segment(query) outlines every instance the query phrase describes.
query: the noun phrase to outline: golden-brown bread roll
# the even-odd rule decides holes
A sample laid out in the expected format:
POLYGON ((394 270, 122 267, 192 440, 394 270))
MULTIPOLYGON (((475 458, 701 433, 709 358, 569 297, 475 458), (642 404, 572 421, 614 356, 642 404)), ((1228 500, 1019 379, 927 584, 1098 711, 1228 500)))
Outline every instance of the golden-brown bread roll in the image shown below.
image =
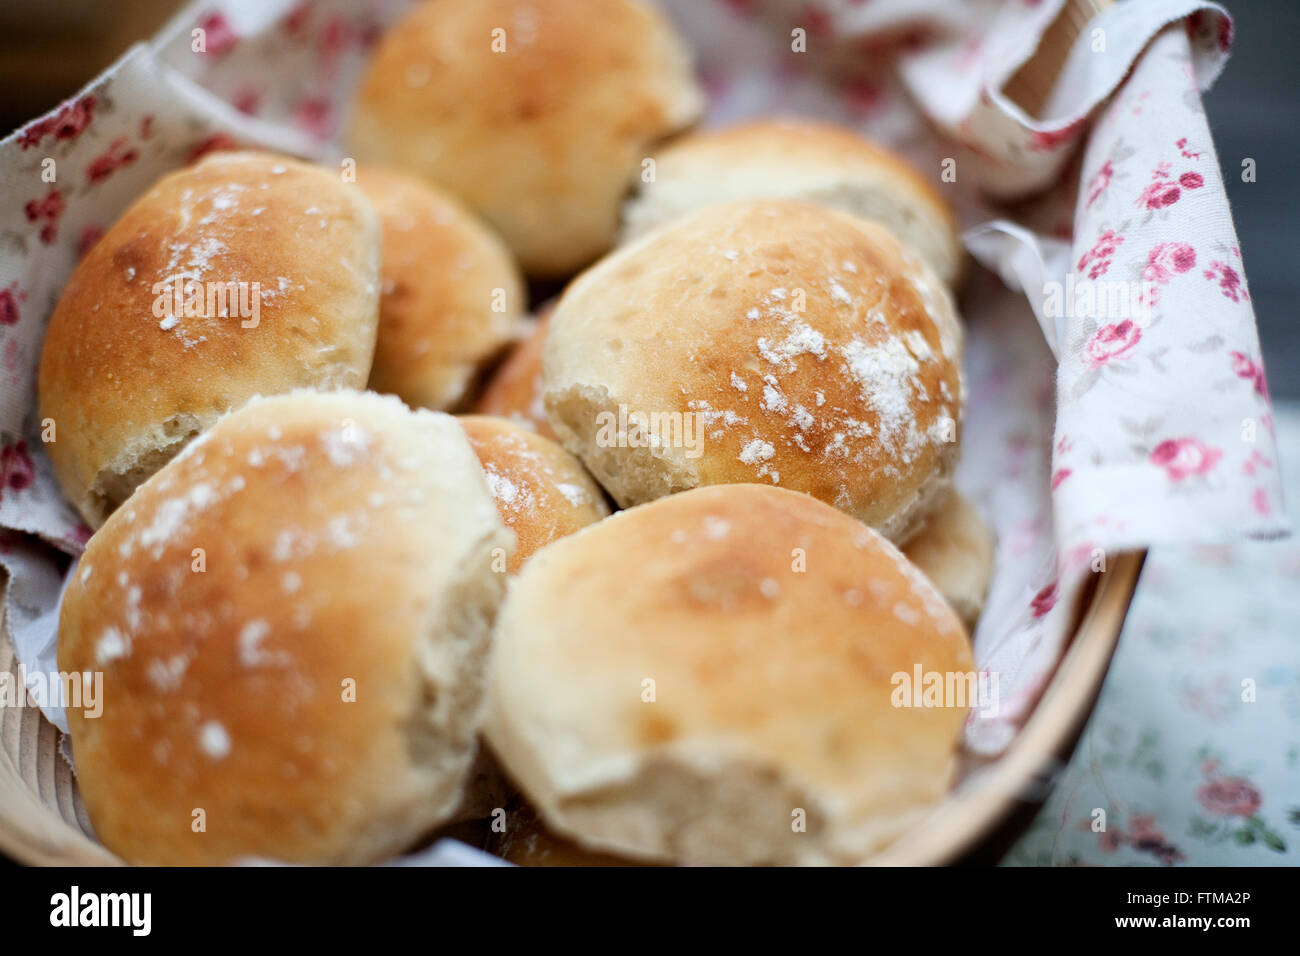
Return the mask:
POLYGON ((945 283, 955 284, 962 261, 962 248, 954 215, 934 187, 901 157, 844 128, 803 119, 766 119, 721 129, 702 131, 677 139, 655 155, 654 180, 641 183, 639 193, 624 206, 624 239, 631 239, 702 206, 741 199, 782 198, 816 202, 882 224, 925 259, 945 283))
POLYGON ((759 485, 730 485, 693 490, 630 509, 551 545, 532 559, 513 582, 497 622, 486 735, 498 758, 551 828, 589 848, 643 859, 706 864, 855 864, 903 831, 944 796, 952 776, 965 706, 895 707, 897 674, 970 674, 973 659, 962 624, 930 582, 881 536, 855 520, 805 495, 759 485))
POLYGON ((380 215, 383 236, 379 330, 370 382, 371 389, 397 395, 410 406, 447 410, 461 402, 485 365, 511 343, 526 305, 521 275, 502 241, 454 198, 412 176, 388 170, 362 166, 356 179, 380 215))
POLYGON ((104 672, 103 714, 94 719, 69 711, 77 778, 95 831, 108 848, 132 863, 221 865, 247 856, 306 863, 366 863, 397 853, 453 812, 475 751, 481 718, 489 633, 506 577, 491 568, 494 550, 511 547, 463 430, 449 415, 409 410, 394 398, 353 392, 295 393, 250 403, 222 420, 144 484, 91 539, 62 603, 59 639, 60 668, 104 672))
POLYGON ((542 310, 525 335, 493 373, 473 407, 474 414, 500 416, 533 428, 539 434, 552 440, 556 437, 546 416, 543 400, 542 373, 542 351, 552 305, 542 310))
POLYGON ((360 191, 321 168, 266 153, 221 152, 166 176, 134 202, 77 266, 52 316, 44 342, 39 375, 39 414, 55 423, 55 440, 47 446, 64 493, 94 528, 141 483, 220 416, 255 396, 282 393, 299 388, 361 388, 367 380, 374 351, 379 303, 380 230, 377 215, 360 191))
POLYGON ((696 120, 704 102, 692 76, 687 50, 655 6, 640 0, 429 0, 414 7, 384 35, 361 82, 350 128, 351 147, 358 158, 401 168, 444 186, 483 216, 504 238, 528 274, 565 275, 586 264, 612 245, 618 226, 619 207, 651 144, 696 120))
POLYGON ((484 470, 489 490, 505 523, 514 533, 518 543, 506 566, 509 573, 516 573, 533 554, 554 540, 601 520, 610 513, 603 493, 578 460, 554 442, 506 419, 484 416, 464 416, 459 419, 484 470))
POLYGON ((964 497, 954 492, 927 519, 919 531, 903 548, 904 555, 928 576, 969 628, 973 629, 982 611, 992 573, 995 543, 993 535, 976 510, 964 497))
POLYGON ((545 406, 554 431, 623 507, 696 486, 757 481, 811 494, 857 517, 896 541, 904 541, 950 486, 964 397, 960 368, 962 334, 950 294, 936 275, 882 227, 814 204, 767 199, 712 206, 678 220, 605 258, 570 284, 552 316, 543 351, 545 406))
MULTIPOLYGON (((553 441, 507 419, 487 416, 460 416, 460 422, 482 466, 489 489, 503 521, 516 537, 516 548, 503 563, 508 574, 515 574, 536 551, 556 539, 568 535, 609 515, 609 509, 604 494, 583 468, 580 462, 553 441)), ((514 788, 489 751, 480 751, 470 773, 455 818, 469 821, 488 817, 514 794, 514 788)))
MULTIPOLYGON (((503 563, 508 574, 515 574, 533 554, 555 539, 571 534, 609 515, 609 508, 603 493, 578 460, 553 441, 507 419, 488 416, 460 416, 459 420, 482 466, 489 489, 503 522, 516 536, 516 548, 503 563)), ((460 819, 482 819, 504 804, 515 789, 490 753, 481 750, 470 773, 456 817, 460 819)))

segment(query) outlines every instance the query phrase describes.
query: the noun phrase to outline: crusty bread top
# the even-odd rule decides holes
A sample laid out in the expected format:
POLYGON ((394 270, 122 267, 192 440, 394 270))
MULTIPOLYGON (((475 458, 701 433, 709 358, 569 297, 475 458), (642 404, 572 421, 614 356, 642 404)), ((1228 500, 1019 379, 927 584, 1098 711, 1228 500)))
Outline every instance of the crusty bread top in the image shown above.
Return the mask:
MULTIPOLYGON (((594 847, 654 857, 686 834, 671 832, 675 812, 697 820, 747 809, 689 804, 658 791, 651 771, 686 765, 711 780, 745 766, 762 782, 793 786, 809 816, 807 855, 852 853, 857 840, 940 798, 949 780, 965 709, 895 707, 893 674, 970 672, 973 658, 962 625, 931 584, 876 532, 810 497, 759 485, 731 485, 689 491, 624 511, 537 554, 513 583, 498 621, 487 733, 492 746, 550 825, 594 847)), ((790 834, 790 806, 766 824, 733 815, 730 831, 754 823, 756 843, 763 831, 790 834)), ((691 846, 668 847, 678 860, 693 858, 691 846)))
POLYGON ((377 216, 361 192, 325 169, 270 154, 222 152, 166 176, 139 198, 94 246, 73 273, 52 316, 44 343, 39 379, 40 415, 55 420, 56 440, 47 447, 64 490, 94 526, 126 495, 109 492, 110 479, 139 470, 154 471, 190 437, 256 394, 276 394, 302 387, 364 387, 373 355, 378 311, 380 238, 377 216), (162 316, 155 311, 164 282, 247 283, 248 305, 257 282, 257 316, 244 317, 229 299, 226 314, 162 316))
POLYGON ((657 8, 640 0, 430 0, 413 6, 383 37, 361 82, 349 136, 356 156, 415 172, 449 189, 482 215, 502 234, 528 273, 556 275, 573 271, 604 251, 614 241, 620 203, 651 143, 696 119, 704 101, 693 80, 686 50, 657 8))
POLYGON ((504 417, 531 426, 542 436, 554 439, 555 434, 546 415, 543 400, 542 367, 542 352, 552 305, 541 310, 522 340, 518 343, 494 372, 472 408, 476 414, 504 417))
POLYGON ((816 201, 890 226, 900 240, 911 244, 945 282, 952 284, 960 271, 962 252, 955 216, 934 186, 899 155, 843 127, 808 119, 768 118, 718 129, 704 130, 676 139, 655 154, 655 175, 624 208, 624 237, 630 239, 703 205, 745 198, 786 198, 816 201))
POLYGON ((457 801, 459 777, 472 757, 483 688, 482 653, 505 576, 489 571, 491 549, 511 547, 463 431, 449 415, 409 411, 394 398, 343 392, 292 394, 253 402, 219 422, 140 488, 91 539, 63 599, 59 635, 60 668, 104 673, 104 712, 94 719, 69 711, 79 783, 97 833, 108 847, 134 862, 213 864, 245 854, 312 862, 363 862, 399 851, 415 825, 436 823, 457 801), (205 810, 205 831, 190 830, 195 807, 205 810), (476 664, 467 622, 482 631, 476 664))
POLYGON ((460 421, 483 468, 489 489, 504 522, 516 534, 517 548, 508 563, 508 572, 515 573, 532 555, 552 541, 572 533, 607 516, 610 512, 603 493, 578 460, 555 442, 507 419, 487 416, 461 416, 460 421))
POLYGON ((955 460, 964 396, 960 368, 962 335, 948 291, 931 270, 878 226, 814 204, 766 199, 710 206, 662 228, 607 257, 572 283, 555 309, 543 351, 545 401, 553 429, 623 506, 695 485, 759 481, 809 493, 873 525, 894 540, 903 540, 946 484, 955 460), (644 413, 697 413, 706 422, 702 455, 692 461, 683 448, 616 449, 597 447, 595 417, 619 404, 644 413), (655 485, 627 487, 637 453, 669 474, 655 485))
POLYGON ((448 410, 462 400, 482 366, 511 341, 526 304, 521 275, 503 242, 453 197, 415 177, 389 170, 362 166, 356 179, 380 215, 383 233, 382 284, 379 330, 370 382, 371 389, 394 394, 413 406, 448 410))

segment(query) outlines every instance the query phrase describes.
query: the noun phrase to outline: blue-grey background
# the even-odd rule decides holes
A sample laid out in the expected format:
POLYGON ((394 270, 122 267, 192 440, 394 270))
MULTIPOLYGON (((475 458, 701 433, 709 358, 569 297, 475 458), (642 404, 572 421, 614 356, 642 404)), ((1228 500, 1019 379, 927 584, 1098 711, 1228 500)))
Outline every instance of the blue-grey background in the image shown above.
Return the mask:
POLYGON ((1300 39, 1300 0, 1227 0, 1225 5, 1235 17, 1236 35, 1228 66, 1204 99, 1240 238, 1249 287, 1256 310, 1271 393, 1276 398, 1300 398, 1300 261, 1296 261, 1300 234, 1300 184, 1297 158, 1300 153, 1300 57, 1295 46, 1300 39), (1256 160, 1256 182, 1242 182, 1242 164, 1244 158, 1256 160))

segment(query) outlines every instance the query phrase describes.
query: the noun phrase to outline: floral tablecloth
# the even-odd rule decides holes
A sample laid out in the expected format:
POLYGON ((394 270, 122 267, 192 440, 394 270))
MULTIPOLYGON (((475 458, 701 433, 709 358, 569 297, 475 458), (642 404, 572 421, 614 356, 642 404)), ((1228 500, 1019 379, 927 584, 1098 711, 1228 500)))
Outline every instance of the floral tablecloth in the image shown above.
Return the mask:
MULTIPOLYGON (((1300 543, 1293 539, 1215 547, 1153 547, 1099 702, 1073 757, 1032 826, 1002 862, 1006 865, 1300 865, 1300 543)), ((1300 517, 1300 403, 1278 403, 1274 411, 1288 513, 1300 517)))

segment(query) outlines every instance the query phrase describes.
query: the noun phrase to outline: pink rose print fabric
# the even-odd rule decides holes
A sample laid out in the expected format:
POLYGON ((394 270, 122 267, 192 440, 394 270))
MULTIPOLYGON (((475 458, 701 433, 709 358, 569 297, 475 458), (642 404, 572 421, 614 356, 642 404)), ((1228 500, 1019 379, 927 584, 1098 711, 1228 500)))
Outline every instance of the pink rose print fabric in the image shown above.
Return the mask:
MULTIPOLYGON (((1300 668, 1295 646, 1295 591, 1300 585, 1300 545, 1293 540, 1211 545, 1165 545, 1151 551, 1112 666, 1087 730, 1068 766, 1060 767, 1055 787, 1036 819, 1002 862, 1013 865, 1200 866, 1297 866, 1300 856, 1300 668)), ((1300 404, 1281 406, 1274 424, 1284 448, 1300 448, 1300 404)), ((1203 447, 1185 446, 1168 461, 1193 474, 1208 463, 1203 447)), ((1300 501, 1300 471, 1286 472, 1286 498, 1293 516, 1300 501)))
POLYGON ((1235 303, 1249 300, 1249 295, 1244 286, 1242 276, 1229 265, 1221 261, 1211 261, 1204 272, 1204 277, 1217 283, 1222 294, 1231 301, 1235 303))
MULTIPOLYGON (((1081 590, 1103 555, 1160 541, 1275 533, 1282 529, 1267 393, 1242 265, 1198 96, 1227 58, 1231 22, 1216 4, 1174 0, 1121 4, 1095 19, 1107 42, 1100 53, 1087 30, 1066 57, 1058 84, 1031 117, 1006 89, 1068 0, 877 0, 843 3, 784 0, 660 0, 689 41, 710 102, 709 125, 778 112, 840 121, 898 148, 943 189, 967 228, 967 245, 987 270, 974 269, 966 289, 969 400, 960 484, 998 531, 998 557, 987 609, 974 638, 977 664, 999 673, 1000 712, 970 720, 965 739, 970 750, 995 755, 1012 740, 1057 666, 1081 590), (1039 290, 1067 279, 1138 287, 1123 315, 1080 310, 1048 317, 1039 290), (956 182, 939 178, 945 160, 956 160, 956 182), (1023 198, 1014 221, 997 201, 1023 198), (1252 443, 1241 438, 1246 419, 1255 422, 1252 443), (793 50, 793 30, 807 42, 793 50)), ((51 553, 79 554, 87 531, 62 500, 45 455, 35 405, 35 372, 44 326, 69 272, 134 197, 164 173, 217 150, 256 146, 336 162, 351 92, 372 46, 408 0, 209 0, 194 4, 72 100, 0 142, 0 299, 0 454, 0 526, 12 535, 0 558, 11 574, 9 632, 23 661, 51 660, 58 587, 51 553), (40 175, 47 158, 58 167, 53 181, 40 175)), ((1154 825, 1138 820, 1125 827, 1130 839, 1148 839, 1154 825)))
POLYGON ((1196 265, 1196 253, 1192 246, 1183 242, 1163 242, 1153 247, 1147 258, 1147 263, 1142 273, 1142 278, 1149 282, 1162 284, 1167 283, 1176 275, 1187 272, 1196 265))
POLYGON ((1081 273, 1085 273, 1089 279, 1099 279, 1106 273, 1110 266, 1112 258, 1124 241, 1124 237, 1115 233, 1113 230, 1107 229, 1100 235, 1092 246, 1078 260, 1077 268, 1081 273))
POLYGON ((1152 463, 1164 468, 1169 479, 1176 482, 1195 475, 1204 475, 1212 472, 1223 455, 1221 450, 1209 447, 1197 438, 1183 438, 1163 441, 1155 448, 1150 457, 1152 463))
MULTIPOLYGON (((1072 336, 1062 353, 1058 389, 1058 432, 1077 439, 1055 458, 1056 467, 1070 469, 1075 479, 1058 490, 1055 515, 1063 540, 1102 539, 1115 547, 1130 547, 1179 536, 1219 541, 1243 535, 1271 537, 1285 532, 1277 469, 1255 465, 1252 475, 1242 470, 1245 463, 1277 458, 1257 335, 1240 261, 1213 146, 1197 94, 1195 59, 1187 33, 1205 19, 1162 31, 1098 121, 1083 157, 1083 182, 1107 184, 1080 198, 1076 222, 1082 234, 1122 238, 1105 278, 1137 281, 1141 288, 1134 316, 1095 313, 1079 322, 1081 333, 1094 321, 1102 326, 1096 333, 1072 336), (1128 321, 1138 342, 1125 361, 1141 369, 1141 383, 1097 374, 1098 334, 1128 321), (1151 106, 1162 84, 1169 87, 1163 110, 1151 106), (1146 142, 1137 148, 1139 125, 1146 142)), ((1082 262, 1091 254, 1095 244, 1078 250, 1082 262)))
MULTIPOLYGON (((1200 173, 1193 171, 1183 172, 1175 178, 1170 173, 1172 163, 1162 162, 1153 170, 1150 183, 1137 198, 1135 204, 1139 209, 1155 211, 1172 206, 1180 200, 1186 191, 1202 188, 1204 180, 1200 173)), ((1183 149, 1182 156, 1199 159, 1201 154, 1189 152, 1183 149)), ((1188 141, 1184 138, 1174 145, 1182 145, 1188 141)))
POLYGON ((1121 360, 1135 349, 1141 340, 1141 329, 1132 319, 1126 319, 1121 322, 1103 326, 1090 339, 1087 346, 1088 355, 1092 367, 1097 368, 1109 362, 1121 360))

